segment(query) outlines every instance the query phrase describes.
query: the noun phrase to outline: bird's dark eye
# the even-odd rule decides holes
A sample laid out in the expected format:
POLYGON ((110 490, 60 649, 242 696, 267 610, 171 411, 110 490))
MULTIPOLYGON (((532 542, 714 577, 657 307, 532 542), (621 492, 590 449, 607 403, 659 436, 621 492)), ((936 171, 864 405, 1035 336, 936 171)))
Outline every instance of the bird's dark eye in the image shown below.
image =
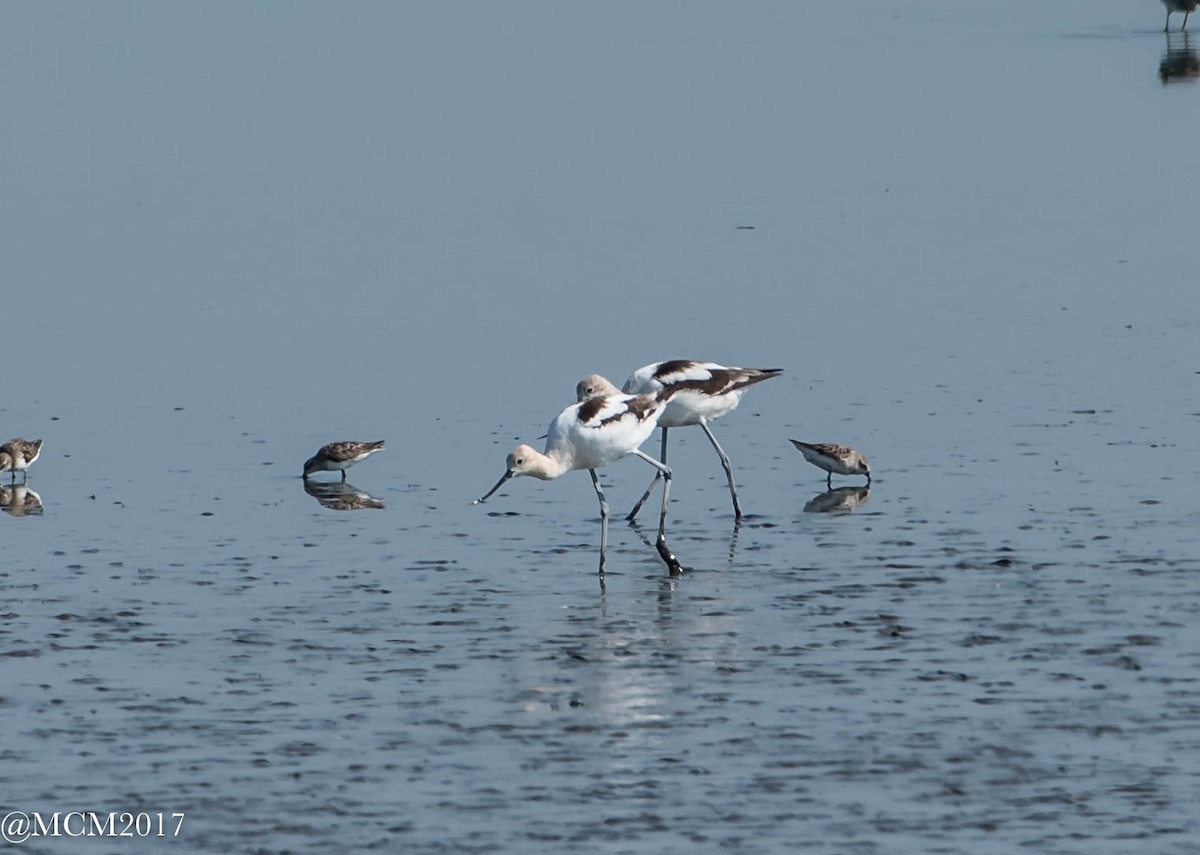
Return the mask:
POLYGON ((588 387, 586 391, 588 395, 594 394, 595 390, 594 387, 588 387))
POLYGON ((525 459, 521 458, 517 458, 516 461, 517 465, 523 465, 525 459))

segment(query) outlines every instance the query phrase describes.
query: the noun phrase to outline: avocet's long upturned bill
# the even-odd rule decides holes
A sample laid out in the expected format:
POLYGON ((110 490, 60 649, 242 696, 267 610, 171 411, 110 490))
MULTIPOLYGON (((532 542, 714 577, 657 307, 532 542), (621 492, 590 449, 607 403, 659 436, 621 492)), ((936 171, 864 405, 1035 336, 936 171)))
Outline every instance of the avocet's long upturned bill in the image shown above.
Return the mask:
POLYGON ((1164 28, 1164 32, 1169 32, 1169 25, 1170 17, 1173 12, 1181 12, 1185 15, 1181 28, 1181 32, 1186 30, 1187 21, 1190 12, 1195 11, 1198 5, 1198 0, 1162 0, 1167 10, 1166 23, 1164 28))
POLYGON ((549 426, 544 454, 527 445, 519 445, 507 456, 505 473, 491 490, 475 502, 483 503, 513 477, 528 476, 550 481, 572 470, 585 469, 589 471, 600 504, 602 524, 599 573, 603 576, 605 568, 609 509, 595 469, 629 455, 638 456, 656 468, 660 476, 666 478, 656 546, 658 553, 673 574, 682 570, 679 562, 666 546, 665 529, 671 470, 638 449, 658 423, 672 392, 662 391, 656 394, 599 396, 567 406, 549 426))
MULTIPOLYGON (((779 375, 782 369, 753 369, 722 366, 716 363, 685 360, 671 360, 650 364, 636 370, 625 382, 623 390, 626 394, 643 394, 670 391, 671 397, 658 423, 662 430, 660 459, 665 465, 668 428, 695 425, 701 426, 718 455, 725 472, 736 518, 742 517, 730 461, 709 427, 709 423, 736 408, 745 392, 750 386, 779 375)), ((576 385, 577 398, 582 401, 594 396, 617 393, 616 387, 601 375, 589 375, 576 385)), ((632 521, 654 490, 660 476, 656 474, 655 478, 626 518, 632 521)))

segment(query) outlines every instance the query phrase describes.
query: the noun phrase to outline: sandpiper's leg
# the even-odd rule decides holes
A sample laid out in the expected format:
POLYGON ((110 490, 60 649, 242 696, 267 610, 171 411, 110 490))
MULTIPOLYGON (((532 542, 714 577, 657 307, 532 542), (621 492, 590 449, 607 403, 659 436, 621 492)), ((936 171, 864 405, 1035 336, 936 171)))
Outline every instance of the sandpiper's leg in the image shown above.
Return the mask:
MULTIPOLYGON (((633 521, 646 501, 648 500, 659 480, 663 477, 661 471, 656 471, 654 478, 642 496, 631 511, 626 516, 626 521, 633 521)), ((660 428, 662 433, 661 440, 660 461, 665 464, 667 457, 667 436, 668 428, 664 426, 660 428)))
POLYGON ((721 447, 705 421, 701 420, 700 424, 720 458, 727 480, 733 503, 736 519, 740 519, 742 515, 735 486, 730 460, 721 447))
POLYGON ((663 501, 660 516, 660 521, 656 543, 656 548, 661 558, 667 564, 670 574, 681 574, 683 568, 678 560, 667 546, 665 539, 665 526, 669 497, 669 493, 672 476, 671 470, 665 465, 642 452, 635 449, 632 453, 642 458, 659 470, 664 479, 663 501))
POLYGON ((595 470, 589 470, 600 504, 601 514, 601 531, 600 554, 599 573, 602 577, 605 571, 609 509, 595 470))
POLYGON ((1185 10, 1183 23, 1181 27, 1181 32, 1187 31, 1186 30, 1188 18, 1190 14, 1190 10, 1186 11, 1185 10))
POLYGON ((832 475, 831 471, 827 473, 827 488, 832 490, 832 485, 831 481, 832 475))
POLYGON ((345 469, 341 469, 341 482, 343 483, 345 482, 347 477, 345 469))
POLYGON ((869 487, 871 484, 871 476, 869 472, 868 472, 866 478, 867 476, 867 486, 869 487))

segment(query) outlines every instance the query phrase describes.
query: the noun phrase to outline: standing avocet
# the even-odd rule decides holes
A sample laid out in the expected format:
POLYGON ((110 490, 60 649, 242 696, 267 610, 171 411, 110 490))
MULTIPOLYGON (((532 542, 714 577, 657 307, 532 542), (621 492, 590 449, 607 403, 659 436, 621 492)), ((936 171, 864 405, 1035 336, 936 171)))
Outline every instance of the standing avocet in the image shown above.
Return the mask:
MULTIPOLYGON (((701 426, 718 455, 726 475, 736 520, 742 517, 730 461, 707 424, 737 408, 743 394, 750 386, 779 375, 782 369, 753 369, 722 366, 716 363, 685 360, 671 360, 650 364, 636 370, 625 382, 623 391, 628 394, 639 394, 671 392, 670 400, 658 423, 662 430, 660 459, 665 465, 668 428, 695 425, 701 426)), ((596 395, 609 395, 618 391, 613 384, 600 375, 589 375, 576 385, 577 398, 582 401, 596 395)), ((655 478, 627 516, 627 520, 633 520, 653 491, 660 475, 656 474, 655 478)))
POLYGON ((655 428, 672 392, 662 391, 656 394, 598 396, 566 407, 549 426, 544 454, 527 445, 519 445, 507 456, 505 473, 491 490, 474 503, 483 503, 512 477, 529 476, 550 481, 572 470, 585 469, 589 471, 601 508, 601 538, 599 572, 602 578, 605 571, 609 509, 595 469, 629 455, 638 456, 656 468, 660 476, 666 479, 656 545, 657 551, 672 573, 681 572, 681 565, 665 544, 665 526, 672 470, 638 449, 655 428))

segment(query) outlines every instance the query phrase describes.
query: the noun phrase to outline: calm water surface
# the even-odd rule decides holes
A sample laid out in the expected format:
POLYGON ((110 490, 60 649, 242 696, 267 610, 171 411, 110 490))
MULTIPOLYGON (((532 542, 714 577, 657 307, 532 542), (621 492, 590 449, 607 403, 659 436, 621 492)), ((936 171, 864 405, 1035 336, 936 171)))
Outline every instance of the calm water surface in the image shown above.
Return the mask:
MULTIPOLYGON (((6 351, 2 432, 47 439, 26 490, 0 495, 2 564, 0 805, 7 811, 185 811, 178 840, 28 840, 25 852, 460 852, 1193 853, 1200 842, 1200 661, 1198 650, 1200 356, 1190 147, 1200 134, 1189 39, 1161 33, 1161 4, 1112 2, 984 5, 938 2, 879 8, 803 4, 448 7, 128 4, 14 9, 0 49, 7 171, 0 215, 6 351), (785 369, 714 428, 734 464, 747 519, 735 526, 721 469, 700 431, 672 431, 672 545, 688 572, 668 579, 644 528, 613 520, 607 587, 596 584, 596 500, 585 475, 513 482, 483 507, 468 504, 494 483, 513 444, 535 441, 587 372, 613 378, 667 356, 785 369), (354 491, 333 497, 306 494, 299 466, 324 441, 386 438, 389 449, 349 472, 354 491), (787 438, 852 443, 874 459, 872 490, 832 495, 787 438)), ((601 472, 615 513, 633 503, 652 473, 633 459, 601 472)))

